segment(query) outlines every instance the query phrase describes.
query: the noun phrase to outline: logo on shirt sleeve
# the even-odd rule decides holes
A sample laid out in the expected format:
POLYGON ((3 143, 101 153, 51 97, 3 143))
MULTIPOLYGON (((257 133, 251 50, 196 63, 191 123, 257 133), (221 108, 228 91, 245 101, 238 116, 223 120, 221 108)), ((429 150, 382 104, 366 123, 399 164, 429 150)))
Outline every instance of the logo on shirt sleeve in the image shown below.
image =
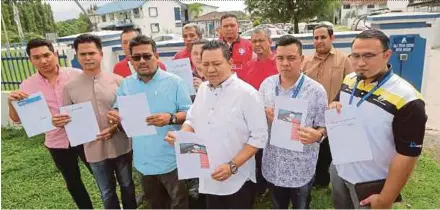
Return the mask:
POLYGON ((242 55, 241 56, 245 54, 245 49, 243 48, 239 48, 238 53, 240 54, 238 55, 242 55))
POLYGON ((418 145, 414 142, 410 142, 410 143, 409 147, 412 148, 422 148, 422 145, 420 145, 422 144, 418 145))

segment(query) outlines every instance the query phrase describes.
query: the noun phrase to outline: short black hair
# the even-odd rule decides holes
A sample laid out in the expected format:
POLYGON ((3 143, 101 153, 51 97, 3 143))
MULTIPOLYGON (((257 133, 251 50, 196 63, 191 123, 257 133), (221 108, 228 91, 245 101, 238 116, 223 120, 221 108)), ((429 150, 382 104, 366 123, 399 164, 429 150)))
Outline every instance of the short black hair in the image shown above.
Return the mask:
POLYGON ((238 24, 238 20, 237 16, 231 13, 227 13, 223 15, 222 15, 220 19, 220 25, 221 25, 223 20, 227 18, 235 18, 235 19, 238 24))
POLYGON ((203 45, 209 41, 205 39, 198 39, 196 40, 191 42, 191 46, 190 50, 192 50, 192 48, 194 45, 198 45, 203 44, 203 45))
POLYGON ((135 32, 136 32, 137 35, 140 35, 141 34, 140 31, 134 28, 127 28, 123 30, 120 36, 121 40, 122 39, 122 35, 126 33, 135 32))
POLYGON ((295 37, 291 35, 282 35, 276 44, 275 47, 276 50, 278 47, 279 46, 287 46, 293 44, 295 44, 298 48, 299 54, 302 55, 302 44, 300 40, 295 37))
POLYGON ((314 35, 314 31, 317 29, 322 28, 326 28, 329 36, 330 38, 334 33, 332 26, 327 25, 323 24, 318 24, 318 25, 314 27, 313 32, 314 35))
POLYGON ((43 46, 47 46, 51 52, 55 52, 54 48, 51 42, 45 39, 37 38, 30 40, 27 44, 26 51, 29 57, 31 56, 30 54, 30 50, 34 48, 42 47, 43 46))
POLYGON ((136 46, 143 45, 151 45, 152 47, 153 52, 155 53, 157 52, 157 48, 156 43, 153 39, 144 35, 139 35, 137 36, 131 40, 129 46, 130 54, 132 54, 132 48, 136 46))
POLYGON ((389 43, 390 41, 387 35, 381 31, 380 30, 372 29, 368 29, 370 30, 366 30, 357 35, 353 41, 352 44, 357 40, 355 39, 376 39, 380 41, 383 49, 384 51, 389 49, 389 43))
POLYGON ((229 49, 229 47, 223 42, 215 40, 213 40, 206 42, 202 47, 201 56, 202 56, 204 51, 207 50, 212 50, 221 49, 222 53, 224 58, 228 61, 231 59, 231 55, 229 49))
POLYGON ((84 43, 95 43, 96 46, 101 52, 102 48, 102 43, 101 38, 95 35, 89 34, 82 34, 75 39, 73 44, 74 46, 75 51, 79 50, 78 49, 78 45, 84 43))

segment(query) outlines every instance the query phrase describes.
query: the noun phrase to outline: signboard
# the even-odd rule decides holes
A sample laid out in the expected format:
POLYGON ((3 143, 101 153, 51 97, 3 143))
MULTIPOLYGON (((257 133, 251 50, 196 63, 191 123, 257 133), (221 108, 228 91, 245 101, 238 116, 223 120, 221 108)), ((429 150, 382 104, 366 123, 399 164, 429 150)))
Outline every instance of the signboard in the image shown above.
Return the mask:
POLYGON ((46 33, 45 36, 46 34, 46 39, 53 43, 55 43, 57 39, 57 33, 46 33))
POLYGON ((412 52, 415 46, 415 36, 395 36, 394 39, 391 47, 392 47, 393 52, 400 52, 404 53, 405 52, 412 52))

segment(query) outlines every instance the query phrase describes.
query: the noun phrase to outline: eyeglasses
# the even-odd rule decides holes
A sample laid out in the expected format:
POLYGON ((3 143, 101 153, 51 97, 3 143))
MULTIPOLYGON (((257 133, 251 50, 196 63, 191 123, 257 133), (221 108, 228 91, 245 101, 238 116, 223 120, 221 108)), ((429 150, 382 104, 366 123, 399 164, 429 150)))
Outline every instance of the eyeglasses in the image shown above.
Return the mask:
POLYGON ((142 57, 145 61, 151 60, 153 55, 151 54, 135 54, 137 55, 132 55, 131 57, 133 61, 140 61, 142 57))
POLYGON ((380 54, 385 52, 388 50, 384 50, 378 53, 366 53, 362 54, 354 53, 350 54, 349 57, 350 59, 357 62, 358 61, 361 59, 365 60, 363 61, 368 61, 380 54))

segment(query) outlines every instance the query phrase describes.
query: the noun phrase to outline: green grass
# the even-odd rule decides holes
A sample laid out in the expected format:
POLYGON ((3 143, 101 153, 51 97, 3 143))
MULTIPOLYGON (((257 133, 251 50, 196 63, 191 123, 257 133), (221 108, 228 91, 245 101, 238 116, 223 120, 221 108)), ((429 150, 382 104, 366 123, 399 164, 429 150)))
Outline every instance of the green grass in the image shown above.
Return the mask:
MULTIPOLYGON (((56 169, 49 154, 43 145, 44 137, 41 135, 28 139, 23 130, 11 129, 2 128, 1 144, 2 160, 1 164, 2 168, 1 175, 1 195, 2 201, 1 208, 5 209, 18 208, 54 208, 65 209, 76 208, 65 186, 63 179, 56 169)), ((420 159, 414 172, 409 182, 403 192, 404 202, 393 206, 396 208, 440 208, 440 187, 437 186, 440 181, 440 166, 431 157, 429 153, 425 152, 420 159)), ((93 177, 81 163, 82 178, 91 197, 95 208, 103 208, 98 189, 93 177)), ((332 191, 328 188, 318 190, 314 189, 312 195, 312 208, 332 208, 330 197, 332 191)), ((256 208, 271 208, 271 203, 268 195, 256 203, 256 208)), ((137 178, 133 176, 136 186, 136 192, 140 191, 140 187, 137 184, 137 178)), ((140 208, 146 208, 145 204, 140 208)))
MULTIPOLYGON (((21 59, 8 60, 4 59, 8 57, 6 52, 1 52, 1 82, 20 82, 24 80, 35 73, 36 73, 36 70, 28 59, 25 58, 26 54, 22 52, 16 51, 11 51, 11 57, 13 58, 17 57, 21 57, 21 59)), ((1 91, 8 91, 15 90, 19 88, 19 84, 1 84, 1 91)), ((59 59, 60 66, 68 66, 64 59, 59 59)))

